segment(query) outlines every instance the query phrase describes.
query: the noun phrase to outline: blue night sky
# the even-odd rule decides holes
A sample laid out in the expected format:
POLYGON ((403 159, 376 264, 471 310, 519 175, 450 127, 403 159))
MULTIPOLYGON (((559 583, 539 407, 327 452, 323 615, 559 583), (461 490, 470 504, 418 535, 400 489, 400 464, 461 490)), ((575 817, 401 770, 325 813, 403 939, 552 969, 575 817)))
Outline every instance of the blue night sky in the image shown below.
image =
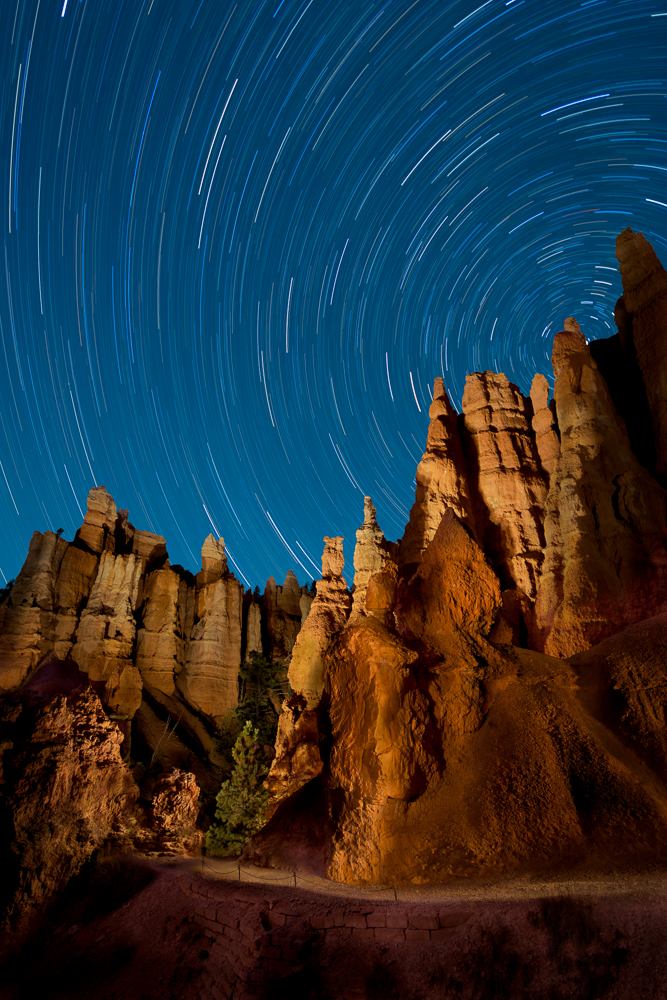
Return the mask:
POLYGON ((614 333, 612 312, 621 290, 613 239, 626 226, 641 231, 667 261, 667 8, 657 0, 489 0, 481 5, 465 0, 3 0, 0 4, 0 253, 0 502, 3 514, 2 577, 17 575, 33 531, 62 528, 70 540, 81 523, 90 486, 103 483, 136 526, 165 535, 171 561, 197 571, 203 539, 211 531, 224 536, 236 576, 253 586, 293 568, 302 582, 318 576, 324 534, 345 535, 348 577, 365 494, 372 495, 387 538, 401 536, 414 495, 414 472, 424 447, 431 382, 440 374, 459 408, 466 372, 502 370, 526 392, 535 371, 550 373, 551 337, 573 313, 590 339, 614 333))

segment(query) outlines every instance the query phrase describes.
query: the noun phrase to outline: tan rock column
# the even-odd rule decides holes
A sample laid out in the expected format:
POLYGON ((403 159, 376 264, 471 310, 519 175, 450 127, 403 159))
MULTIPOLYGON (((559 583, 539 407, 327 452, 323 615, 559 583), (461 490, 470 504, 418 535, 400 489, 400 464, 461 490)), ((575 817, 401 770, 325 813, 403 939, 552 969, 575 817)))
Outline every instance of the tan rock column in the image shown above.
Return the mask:
POLYGON ((175 677, 180 672, 184 659, 184 638, 179 619, 179 595, 182 579, 169 565, 150 573, 145 583, 142 610, 142 627, 138 630, 136 664, 144 683, 170 696, 175 693, 175 677))
POLYGON ((248 604, 246 631, 246 636, 245 659, 249 661, 251 653, 257 653, 262 654, 261 623, 261 612, 260 605, 253 600, 248 604))
POLYGON ((215 721, 238 702, 238 678, 241 661, 242 611, 243 587, 228 571, 223 539, 216 540, 209 534, 202 548, 202 570, 197 575, 195 617, 186 653, 186 663, 178 678, 178 685, 187 701, 197 710, 215 721))
POLYGON ((362 614, 366 614, 366 594, 369 580, 371 576, 382 571, 390 557, 383 533, 377 524, 375 508, 370 497, 364 497, 364 523, 356 532, 357 541, 354 554, 354 565, 355 569, 353 603, 349 621, 355 620, 362 614))
POLYGON ((271 648, 270 655, 272 661, 288 659, 300 630, 302 621, 301 599, 303 591, 293 571, 289 570, 282 586, 278 585, 272 576, 267 580, 264 597, 264 610, 266 617, 266 627, 271 648))
POLYGON ((549 476, 553 472, 560 454, 560 442, 557 431, 557 424, 553 407, 549 403, 549 385, 545 376, 541 374, 536 374, 532 382, 530 396, 533 407, 532 428, 540 461, 543 469, 549 476))
POLYGON ((137 598, 143 568, 142 561, 133 554, 116 556, 111 551, 103 550, 100 560, 99 569, 76 633, 76 641, 71 652, 72 659, 88 677, 98 692, 103 685, 102 701, 116 713, 132 717, 140 705, 142 685, 141 677, 134 661, 136 626, 134 614, 137 607, 137 598))
POLYGON ((117 510, 114 500, 107 492, 104 486, 93 487, 89 492, 87 500, 87 509, 83 524, 77 533, 76 539, 84 542, 91 551, 101 553, 105 547, 113 549, 113 536, 116 524, 117 510))
POLYGON ((477 470, 477 489, 488 519, 487 525, 477 524, 483 538, 483 549, 493 565, 506 577, 503 582, 506 587, 516 586, 531 599, 535 597, 543 556, 544 537, 542 523, 547 486, 530 423, 530 410, 520 391, 502 374, 483 372, 467 376, 463 399, 465 426, 471 438, 477 470))

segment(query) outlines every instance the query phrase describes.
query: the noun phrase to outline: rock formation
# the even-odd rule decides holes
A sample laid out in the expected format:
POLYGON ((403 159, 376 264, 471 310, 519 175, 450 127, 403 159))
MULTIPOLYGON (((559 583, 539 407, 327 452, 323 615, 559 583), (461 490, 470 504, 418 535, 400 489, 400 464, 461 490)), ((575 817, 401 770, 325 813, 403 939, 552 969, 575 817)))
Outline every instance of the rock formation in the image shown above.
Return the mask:
POLYGON ((139 791, 121 757, 120 748, 123 737, 117 725, 108 719, 97 696, 88 688, 76 687, 76 679, 69 682, 69 693, 60 693, 64 679, 47 668, 29 682, 21 697, 11 697, 4 702, 0 723, 3 779, 0 796, 4 821, 1 835, 5 865, 0 911, 14 926, 26 923, 32 915, 48 904, 97 849, 111 838, 129 843, 139 812, 136 807, 139 791))
POLYGON ((655 470, 664 485, 667 472, 667 273, 658 259, 652 247, 641 233, 634 233, 629 227, 616 240, 616 255, 619 262, 624 292, 622 302, 623 324, 619 331, 625 356, 638 365, 650 414, 655 455, 655 470))
POLYGON ((543 557, 544 540, 543 525, 547 485, 531 424, 531 405, 505 375, 486 372, 467 376, 463 400, 465 427, 470 439, 475 490, 479 498, 476 507, 476 520, 483 547, 507 588, 520 588, 530 599, 534 599, 543 557))
POLYGON ((451 508, 464 523, 474 530, 474 518, 468 491, 465 462, 457 422, 457 415, 448 398, 443 379, 439 377, 435 379, 432 403, 429 410, 430 423, 427 435, 426 450, 417 469, 415 502, 411 510, 410 519, 398 548, 398 560, 401 566, 410 567, 418 563, 424 550, 434 536, 445 510, 451 508))
POLYGON ((242 585, 228 573, 223 541, 216 542, 210 534, 202 547, 202 571, 197 575, 195 599, 195 620, 187 645, 184 668, 179 677, 179 686, 187 703, 206 717, 220 718, 224 712, 235 705, 238 699, 238 679, 241 657, 242 585))
POLYGON ((365 614, 354 613, 324 653, 324 694, 310 700, 309 736, 299 737, 295 719, 289 775, 279 791, 287 795, 247 851, 256 862, 299 865, 305 860, 305 837, 317 844, 321 864, 333 879, 350 882, 423 881, 476 872, 579 862, 591 865, 667 857, 667 744, 663 733, 667 702, 667 607, 665 493, 646 465, 652 449, 656 475, 664 470, 663 413, 662 359, 667 353, 663 310, 664 273, 642 237, 624 234, 618 249, 626 294, 619 339, 635 353, 651 420, 635 422, 633 445, 613 400, 622 401, 617 377, 614 399, 594 358, 619 375, 620 341, 598 342, 593 352, 571 317, 553 340, 554 400, 544 376, 536 376, 528 400, 503 375, 487 372, 468 376, 461 419, 456 416, 437 381, 426 452, 418 469, 415 503, 396 555, 365 581, 365 614), (638 460, 632 446, 653 427, 656 441, 638 460), (300 773, 297 754, 309 741, 311 750, 300 773))
POLYGON ((354 620, 360 615, 366 613, 366 594, 369 580, 371 576, 382 571, 390 558, 389 549, 382 532, 377 523, 375 508, 370 497, 364 497, 364 520, 363 524, 356 533, 357 542, 354 554, 354 566, 355 570, 353 600, 350 620, 354 620))
POLYGON ((324 537, 325 546, 322 558, 322 579, 317 582, 317 591, 307 619, 296 640, 288 673, 288 681, 294 694, 283 702, 276 742, 276 754, 269 773, 270 809, 272 813, 285 797, 293 794, 321 771, 322 761, 319 750, 320 734, 317 715, 324 687, 324 657, 333 639, 343 628, 350 614, 352 599, 342 574, 344 566, 343 539, 324 537))
POLYGON ((306 586, 301 587, 294 573, 290 569, 282 586, 277 585, 273 576, 267 580, 264 595, 265 627, 272 661, 289 659, 302 624, 305 619, 303 602, 305 597, 307 615, 311 597, 306 586))
POLYGON ((249 601, 247 609, 246 626, 245 660, 249 659, 250 655, 254 653, 262 654, 263 651, 261 629, 261 606, 255 601, 249 601))
POLYGON ((530 395, 533 411, 531 426, 535 439, 535 443, 541 466, 548 478, 554 470, 560 453, 560 441, 558 435, 554 404, 549 402, 549 385, 545 376, 537 373, 533 379, 530 395))
MULTIPOLYGON (((35 679, 57 670, 97 691, 107 713, 101 717, 90 692, 81 706, 98 720, 89 726, 111 741, 104 815, 113 816, 112 797, 136 794, 118 769, 118 746, 124 734, 150 750, 159 744, 168 719, 178 724, 159 761, 181 776, 164 779, 153 810, 153 826, 170 827, 160 816, 194 808, 194 782, 204 789, 215 758, 214 731, 223 712, 235 704, 240 661, 260 651, 273 662, 289 660, 290 695, 282 704, 269 788, 268 823, 250 843, 247 856, 267 864, 316 864, 333 878, 351 882, 425 881, 463 874, 575 863, 587 865, 667 858, 667 529, 665 489, 667 481, 667 277, 644 236, 627 231, 617 241, 625 294, 617 306, 618 336, 588 344, 572 317, 553 342, 554 399, 544 374, 536 375, 528 398, 500 372, 468 375, 460 416, 451 406, 441 378, 435 384, 425 451, 417 470, 415 500, 402 540, 386 542, 369 497, 357 536, 354 596, 343 579, 343 538, 326 538, 316 597, 290 573, 281 587, 270 577, 263 595, 246 593, 227 569, 223 539, 206 538, 197 577, 169 564, 163 538, 134 528, 101 486, 91 492, 85 521, 73 542, 35 533, 23 571, 0 608, 0 693, 18 691, 25 700, 35 679)), ((54 689, 51 707, 36 710, 36 731, 48 723, 75 755, 76 699, 54 689)), ((8 773, 20 789, 21 751, 11 750, 8 773)))
POLYGON ((624 424, 617 415, 609 393, 576 322, 570 321, 566 330, 555 335, 553 353, 555 381, 554 395, 560 436, 560 455, 551 476, 544 528, 546 541, 543 572, 535 605, 534 645, 554 655, 567 656, 589 647, 627 624, 667 610, 667 565, 664 491, 639 463, 631 451, 624 424))
POLYGON ((282 589, 269 580, 267 601, 245 594, 241 585, 228 570, 223 539, 207 536, 202 547, 202 568, 196 576, 169 562, 164 537, 136 529, 102 486, 90 490, 84 523, 71 543, 51 532, 35 533, 24 565, 9 596, 0 607, 0 693, 17 689, 51 660, 71 666, 95 689, 108 713, 119 722, 128 743, 131 730, 151 754, 168 719, 179 722, 163 764, 197 771, 197 779, 208 786, 205 763, 214 750, 213 737, 218 719, 237 703, 241 653, 262 652, 274 661, 287 656, 311 605, 311 595, 290 572, 282 589))
MULTIPOLYGON (((203 843, 203 834, 197 828, 197 821, 199 810, 199 790, 194 775, 172 768, 164 771, 159 777, 154 787, 148 820, 148 828, 146 842, 139 842, 144 850, 147 842, 164 853, 184 854, 203 843)), ((139 838, 135 837, 135 844, 139 838)))

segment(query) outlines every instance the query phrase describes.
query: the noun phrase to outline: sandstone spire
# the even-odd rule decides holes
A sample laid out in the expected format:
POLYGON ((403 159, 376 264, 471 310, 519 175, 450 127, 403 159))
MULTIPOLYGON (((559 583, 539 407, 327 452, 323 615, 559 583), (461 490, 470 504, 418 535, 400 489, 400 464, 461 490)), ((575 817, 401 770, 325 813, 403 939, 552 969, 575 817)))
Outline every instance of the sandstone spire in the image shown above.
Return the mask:
POLYGON ((333 639, 343 628, 350 614, 352 599, 342 574, 344 566, 343 537, 324 537, 325 546, 322 558, 322 579, 317 582, 317 593, 294 645, 288 675, 289 684, 294 693, 290 699, 283 702, 276 741, 276 752, 267 781, 270 792, 270 812, 274 811, 282 800, 292 794, 321 772, 323 764, 319 749, 319 731, 317 712, 324 686, 324 656, 333 639))
POLYGON ((532 599, 535 595, 541 566, 544 538, 542 525, 547 486, 530 423, 530 407, 516 386, 503 374, 484 372, 467 376, 463 399, 465 426, 471 440, 474 469, 470 470, 470 480, 476 474, 476 486, 483 506, 476 512, 483 549, 498 572, 505 587, 517 587, 532 599))
POLYGON ((293 571, 289 570, 282 585, 278 585, 273 577, 269 577, 266 583, 264 595, 264 610, 266 618, 266 628, 270 644, 272 661, 287 659, 291 654, 303 620, 303 598, 309 598, 306 587, 301 587, 293 571))
POLYGON ((549 476, 553 472, 560 453, 560 444, 555 416, 555 406, 549 404, 549 385, 545 376, 541 374, 536 374, 532 382, 530 396, 533 407, 533 414, 531 425, 535 438, 536 446, 542 467, 549 476))
POLYGON ((307 708, 314 708, 319 702, 323 688, 323 656, 332 638, 344 625, 349 615, 352 599, 342 574, 344 566, 343 537, 325 537, 325 546, 322 558, 322 579, 316 582, 317 591, 308 616, 297 637, 292 654, 288 677, 292 689, 304 698, 307 708))
POLYGON ((383 533, 377 524, 375 508, 370 497, 364 497, 364 523, 356 532, 357 541, 354 554, 354 565, 355 569, 353 603, 350 622, 366 612, 366 594, 369 580, 372 575, 382 571, 390 557, 383 533))
POLYGON ((429 409, 430 423, 427 436, 426 450, 417 468, 415 500, 397 556, 402 567, 419 563, 422 554, 434 536, 446 509, 450 508, 470 529, 474 530, 474 521, 467 482, 465 461, 457 423, 457 415, 448 398, 442 377, 437 377, 434 383, 433 400, 429 409))
POLYGON ((100 553, 104 547, 106 537, 114 532, 117 515, 117 509, 114 500, 107 492, 104 486, 92 487, 89 492, 87 500, 87 509, 83 524, 77 533, 77 538, 84 542, 91 551, 100 553))
POLYGON ((227 570, 227 559, 225 549, 224 538, 220 538, 216 540, 212 533, 209 533, 202 546, 201 554, 202 560, 202 572, 208 576, 218 576, 224 574, 227 570))

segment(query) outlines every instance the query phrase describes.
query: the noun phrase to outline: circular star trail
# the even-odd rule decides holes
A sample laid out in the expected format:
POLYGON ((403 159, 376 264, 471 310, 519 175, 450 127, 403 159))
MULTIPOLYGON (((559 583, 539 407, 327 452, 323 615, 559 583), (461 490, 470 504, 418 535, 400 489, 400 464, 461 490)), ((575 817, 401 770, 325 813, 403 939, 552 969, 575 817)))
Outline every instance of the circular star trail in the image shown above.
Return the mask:
POLYGON ((613 334, 613 307, 620 292, 613 238, 629 224, 667 258, 667 14, 655 0, 337 1, 306 0, 5 0, 0 6, 0 224, 3 242, 0 281, 0 500, 3 512, 2 576, 17 574, 33 530, 61 529, 72 539, 92 485, 104 484, 137 527, 164 534, 172 562, 196 571, 203 539, 211 531, 224 536, 236 575, 252 586, 293 568, 302 581, 318 576, 323 535, 345 535, 348 577, 365 494, 372 495, 387 538, 401 536, 413 498, 415 468, 423 450, 432 380, 442 374, 453 402, 459 407, 466 372, 489 369, 504 372, 526 392, 535 371, 549 374, 551 337, 572 313, 589 338, 613 334))

